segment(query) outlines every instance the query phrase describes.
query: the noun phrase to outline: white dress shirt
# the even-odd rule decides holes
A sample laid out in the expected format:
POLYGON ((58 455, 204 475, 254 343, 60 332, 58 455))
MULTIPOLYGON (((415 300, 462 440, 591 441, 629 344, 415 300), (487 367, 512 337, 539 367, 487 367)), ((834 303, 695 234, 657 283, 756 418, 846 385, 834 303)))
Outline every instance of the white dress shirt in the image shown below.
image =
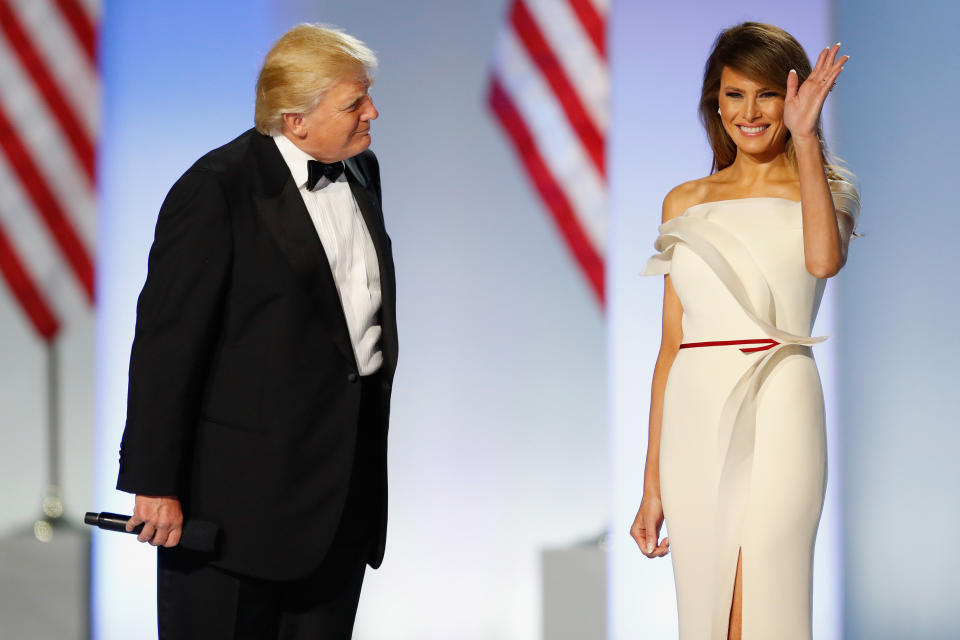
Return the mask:
POLYGON ((272 137, 289 168, 302 197, 327 256, 345 316, 360 375, 370 375, 381 367, 383 358, 380 345, 381 329, 379 322, 379 312, 381 304, 381 285, 379 264, 369 232, 344 174, 332 183, 325 177, 321 178, 312 191, 307 189, 308 161, 314 159, 282 134, 272 137))

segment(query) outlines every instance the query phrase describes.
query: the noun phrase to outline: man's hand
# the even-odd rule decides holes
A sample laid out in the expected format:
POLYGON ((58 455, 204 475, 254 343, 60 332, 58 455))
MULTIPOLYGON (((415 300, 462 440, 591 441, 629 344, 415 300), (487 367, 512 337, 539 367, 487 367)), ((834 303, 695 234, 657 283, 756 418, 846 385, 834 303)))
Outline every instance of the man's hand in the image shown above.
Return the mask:
POLYGON ((126 525, 126 529, 129 533, 142 522, 144 526, 138 537, 139 542, 148 542, 154 546, 174 547, 179 543, 182 531, 183 517, 181 506, 178 498, 171 496, 152 496, 136 495, 134 513, 126 525))

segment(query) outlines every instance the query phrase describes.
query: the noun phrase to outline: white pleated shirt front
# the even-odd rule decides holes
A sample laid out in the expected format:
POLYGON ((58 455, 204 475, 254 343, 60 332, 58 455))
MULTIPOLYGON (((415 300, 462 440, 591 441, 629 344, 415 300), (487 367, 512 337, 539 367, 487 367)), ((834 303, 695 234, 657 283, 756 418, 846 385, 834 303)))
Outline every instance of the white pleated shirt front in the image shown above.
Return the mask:
POLYGON ((360 375, 371 375, 381 367, 383 359, 380 344, 382 330, 378 320, 381 303, 381 285, 379 264, 374 246, 360 210, 345 175, 341 174, 336 181, 331 182, 325 177, 321 178, 312 191, 307 189, 308 163, 313 158, 281 134, 272 137, 289 168, 326 253, 343 309, 360 375))

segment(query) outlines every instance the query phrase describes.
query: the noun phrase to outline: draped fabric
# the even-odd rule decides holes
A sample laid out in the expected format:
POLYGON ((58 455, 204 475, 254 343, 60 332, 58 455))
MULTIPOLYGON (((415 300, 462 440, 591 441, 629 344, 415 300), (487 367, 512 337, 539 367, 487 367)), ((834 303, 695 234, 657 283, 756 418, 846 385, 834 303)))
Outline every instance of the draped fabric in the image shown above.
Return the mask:
MULTIPOLYGON (((813 538, 823 501, 824 445, 819 445, 823 433, 822 396, 811 347, 827 338, 810 335, 825 283, 805 271, 800 203, 780 198, 749 198, 699 204, 660 226, 655 253, 646 264, 643 275, 670 274, 684 309, 684 342, 732 339, 774 340, 772 348, 743 354, 734 346, 712 346, 682 350, 672 368, 665 397, 661 469, 666 520, 672 542, 680 608, 681 638, 726 638, 738 553, 744 554, 744 638, 805 638, 810 619, 809 602, 778 603, 760 587, 789 579, 793 583, 809 581, 813 538), (786 479, 769 474, 770 459, 758 460, 758 439, 776 443, 798 438, 809 443, 810 460, 798 463, 809 472, 809 481, 793 488, 786 479), (769 521, 755 497, 759 490, 798 494, 796 510, 803 521, 795 538, 781 536, 782 523, 769 521), (713 393, 719 398, 711 424, 701 426, 702 411, 687 408, 713 393), (706 503, 712 510, 712 521, 701 527, 689 527, 688 509, 702 509, 706 503), (684 452, 709 445, 709 468, 698 468, 684 452), (777 574, 778 558, 794 558, 792 565, 803 566, 805 555, 808 569, 777 574), (810 415, 814 416, 796 427, 790 419, 757 422, 761 413, 767 416, 810 415), (708 596, 689 584, 695 579, 709 584, 708 596), (718 361, 716 349, 735 350, 718 361), (797 619, 789 633, 777 627, 797 619), (687 558, 700 557, 692 570, 687 558), (752 545, 756 539, 770 540, 770 544, 752 545), (784 400, 779 394, 784 385, 789 392, 784 400), (771 383, 777 388, 764 398, 771 383)), ((857 220, 860 205, 854 189, 832 183, 836 208, 857 220)))

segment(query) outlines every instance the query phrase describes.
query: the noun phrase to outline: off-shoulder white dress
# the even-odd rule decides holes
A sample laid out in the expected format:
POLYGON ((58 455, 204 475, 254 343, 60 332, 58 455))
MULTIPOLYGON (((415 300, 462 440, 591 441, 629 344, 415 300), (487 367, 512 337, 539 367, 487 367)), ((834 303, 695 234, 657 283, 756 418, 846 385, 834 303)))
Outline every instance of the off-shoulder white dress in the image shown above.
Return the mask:
MULTIPOLYGON (((738 555, 742 551, 743 607, 743 640, 810 640, 811 634, 812 569, 814 544, 826 485, 825 415, 821 385, 811 346, 826 338, 810 336, 826 282, 809 274, 805 267, 800 202, 766 197, 702 203, 660 226, 656 247, 659 252, 648 261, 644 274, 669 274, 683 308, 683 345, 671 368, 665 390, 660 453, 662 501, 670 539, 677 592, 681 640, 721 640, 726 638, 738 555)), ((830 182, 837 210, 858 219, 860 202, 849 183, 830 182)))

